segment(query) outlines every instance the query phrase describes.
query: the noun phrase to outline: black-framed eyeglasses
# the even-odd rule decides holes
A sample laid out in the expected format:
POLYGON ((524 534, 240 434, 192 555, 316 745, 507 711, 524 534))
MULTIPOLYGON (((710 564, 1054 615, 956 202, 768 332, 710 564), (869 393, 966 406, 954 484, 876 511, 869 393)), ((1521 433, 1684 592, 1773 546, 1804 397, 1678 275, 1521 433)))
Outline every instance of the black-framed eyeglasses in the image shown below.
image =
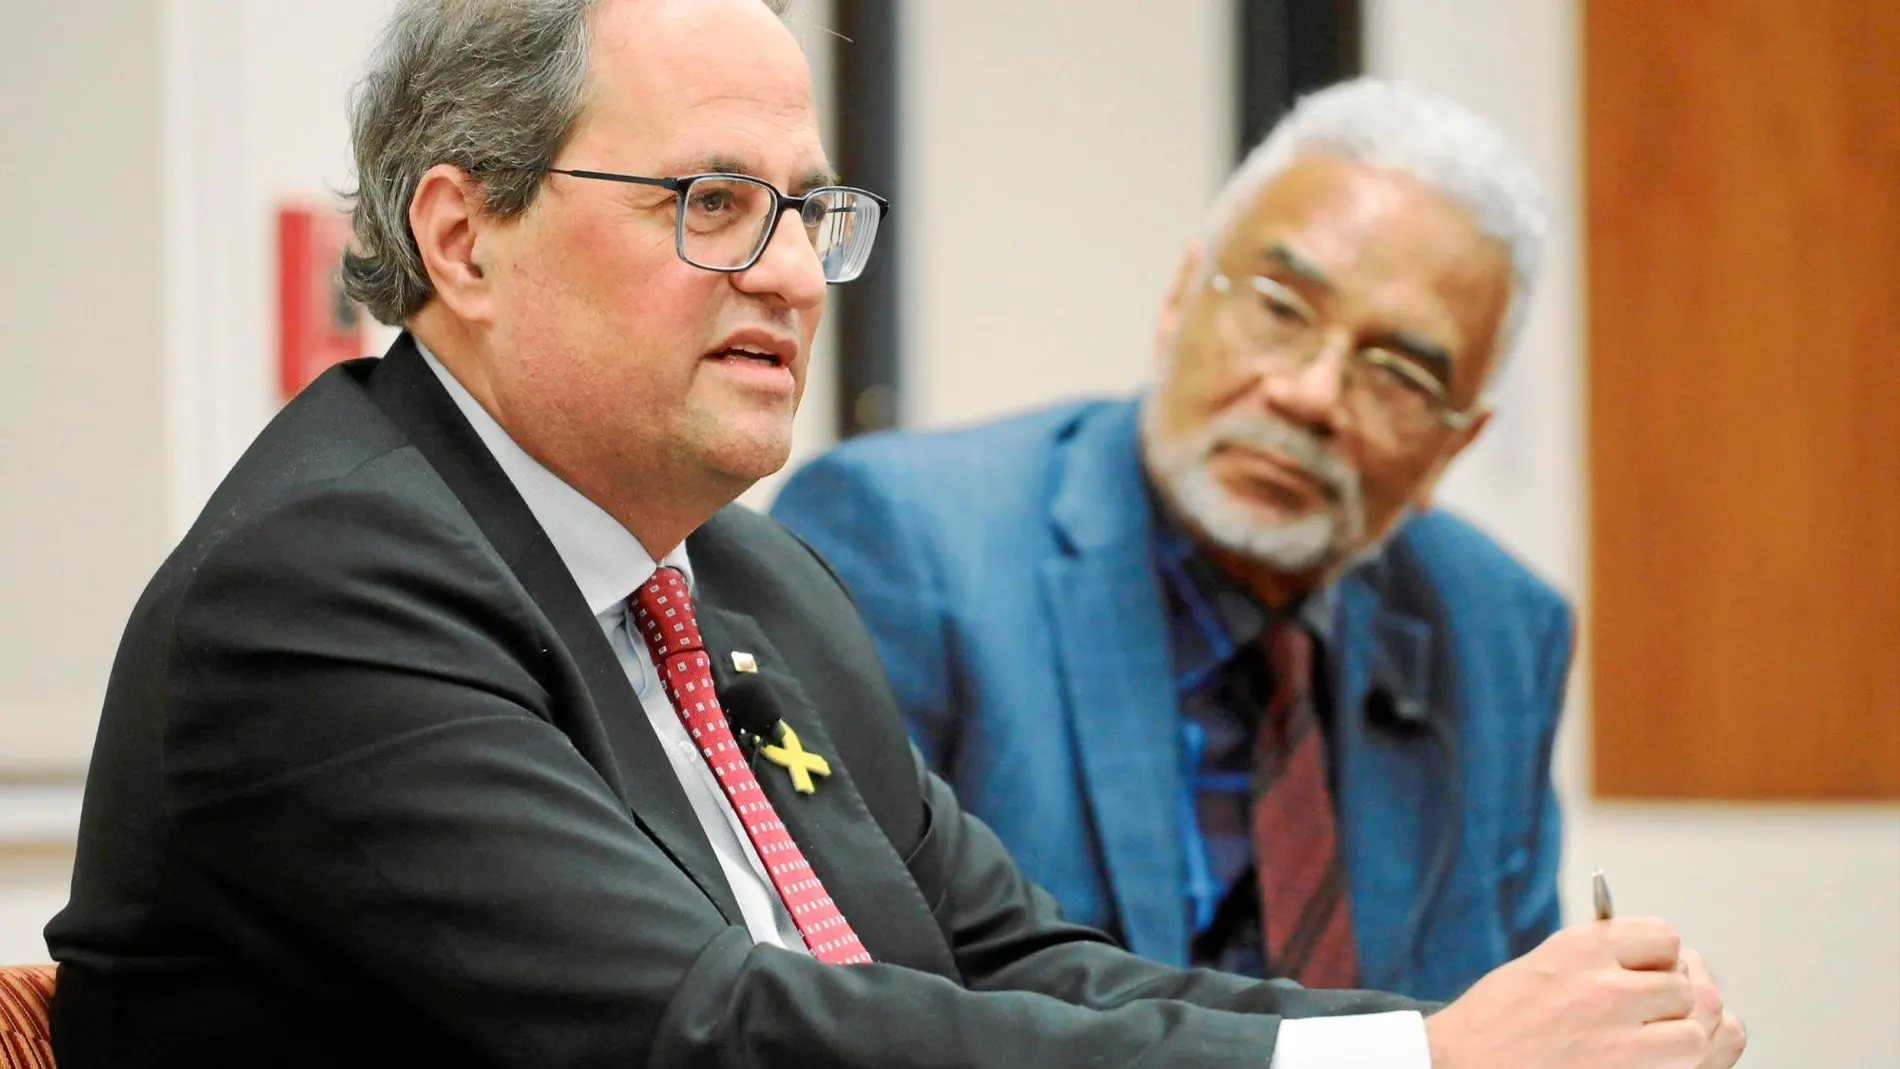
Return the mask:
POLYGON ((726 173, 710 173, 673 177, 654 177, 575 169, 549 168, 549 172, 580 178, 645 185, 666 189, 676 194, 676 252, 685 263, 709 271, 732 273, 748 270, 758 261, 786 210, 797 212, 822 266, 827 283, 845 283, 857 278, 867 264, 881 220, 891 207, 887 200, 866 190, 845 186, 821 186, 799 197, 783 194, 768 182, 749 176, 726 173))

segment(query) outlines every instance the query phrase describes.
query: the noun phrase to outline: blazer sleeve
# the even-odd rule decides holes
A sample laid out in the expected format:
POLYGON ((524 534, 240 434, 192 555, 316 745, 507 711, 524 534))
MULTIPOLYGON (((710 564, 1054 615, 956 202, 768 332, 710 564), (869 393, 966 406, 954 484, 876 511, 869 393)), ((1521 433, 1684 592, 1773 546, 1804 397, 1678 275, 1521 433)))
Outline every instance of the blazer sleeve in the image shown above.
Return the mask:
POLYGON ((1526 860, 1507 899, 1512 957, 1521 955, 1538 946, 1562 924, 1558 877, 1562 840, 1562 818, 1553 779, 1554 748, 1567 692, 1567 683, 1574 656, 1574 621, 1572 611, 1560 600, 1554 598, 1538 664, 1535 692, 1539 731, 1535 753, 1536 766, 1528 825, 1522 847, 1526 860))
POLYGON ((528 602, 484 542, 403 478, 371 468, 348 495, 315 494, 241 526, 202 564, 178 606, 165 728, 165 805, 172 814, 172 878, 190 882, 203 922, 275 984, 322 989, 308 963, 376 991, 392 1013, 464 1045, 492 1066, 632 1067, 885 1066, 899 1049, 912 1067, 1266 1064, 1281 1013, 1395 1006, 1377 995, 1329 996, 1170 970, 1135 959, 1056 919, 1048 898, 1025 883, 994 839, 933 778, 917 773, 935 822, 910 858, 954 943, 967 983, 890 965, 836 967, 753 941, 725 919, 647 835, 563 734, 528 602))
POLYGON ((1186 970, 1144 959, 1119 947, 1100 932, 1065 921, 1054 898, 1023 876, 1000 841, 983 822, 962 812, 951 789, 917 760, 929 826, 906 864, 934 909, 967 985, 976 991, 1034 990, 1071 1004, 1103 1010, 1123 1009, 1158 999, 1168 1014, 1187 1014, 1190 1007, 1251 1015, 1268 1028, 1277 1029, 1278 1019, 1413 1010, 1430 1013, 1436 1005, 1371 991, 1308 990, 1286 980, 1259 981, 1205 968, 1186 970))
POLYGON ((826 454, 809 463, 786 482, 772 505, 771 514, 813 548, 849 590, 874 641, 911 736, 931 766, 941 771, 956 745, 955 675, 951 661, 950 619, 929 536, 897 473, 880 469, 847 449, 826 454))

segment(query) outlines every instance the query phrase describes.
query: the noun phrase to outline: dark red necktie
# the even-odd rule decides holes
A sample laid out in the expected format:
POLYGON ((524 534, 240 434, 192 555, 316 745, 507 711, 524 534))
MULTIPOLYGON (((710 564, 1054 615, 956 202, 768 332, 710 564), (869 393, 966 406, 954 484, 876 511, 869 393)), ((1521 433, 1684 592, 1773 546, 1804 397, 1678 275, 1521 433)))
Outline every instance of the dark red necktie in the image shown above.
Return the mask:
POLYGON ((740 820, 785 907, 814 958, 832 964, 863 964, 872 960, 806 860, 755 779, 715 697, 709 659, 701 641, 691 598, 680 570, 662 566, 628 599, 631 616, 658 667, 664 690, 740 820))
POLYGON ((1344 869, 1339 860, 1333 803, 1328 785, 1325 746, 1312 695, 1313 640, 1296 620, 1275 619, 1263 638, 1274 685, 1255 743, 1255 789, 1250 824, 1259 883, 1265 955, 1269 975, 1289 978, 1307 987, 1336 988, 1356 986, 1358 969, 1344 869))

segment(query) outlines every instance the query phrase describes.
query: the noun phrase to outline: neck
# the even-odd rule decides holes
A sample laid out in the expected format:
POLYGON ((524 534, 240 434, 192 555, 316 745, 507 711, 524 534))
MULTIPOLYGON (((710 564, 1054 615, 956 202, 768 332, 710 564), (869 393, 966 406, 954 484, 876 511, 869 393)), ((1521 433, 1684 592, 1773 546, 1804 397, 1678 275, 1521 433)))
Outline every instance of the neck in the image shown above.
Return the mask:
POLYGON ((487 364, 481 357, 482 342, 465 321, 447 312, 438 301, 432 301, 403 323, 403 327, 433 355, 436 359, 491 416, 504 425, 495 402, 493 385, 486 372, 487 364))
MULTIPOLYGON (((665 498, 631 494, 615 495, 603 488, 596 488, 574 478, 569 473, 551 468, 558 475, 613 517, 636 538, 654 561, 658 562, 684 542, 690 535, 736 498, 738 494, 709 493, 697 499, 689 500, 676 493, 665 498)), ((664 485, 667 479, 657 478, 652 482, 664 485)))
POLYGON ((585 454, 585 447, 573 442, 555 443, 514 424, 498 402, 480 338, 464 322, 431 303, 405 325, 509 437, 534 460, 619 522, 656 562, 680 545, 688 536, 752 485, 719 472, 683 471, 683 463, 669 463, 669 458, 656 458, 658 470, 636 477, 612 478, 612 465, 572 462, 569 458, 585 454), (655 487, 665 489, 663 494, 652 493, 655 487))
POLYGON ((1325 582, 1329 574, 1324 568, 1292 573, 1282 572, 1260 562, 1246 558, 1222 548, 1209 546, 1205 550, 1217 566, 1240 581, 1261 603, 1272 609, 1280 610, 1289 609, 1325 582))

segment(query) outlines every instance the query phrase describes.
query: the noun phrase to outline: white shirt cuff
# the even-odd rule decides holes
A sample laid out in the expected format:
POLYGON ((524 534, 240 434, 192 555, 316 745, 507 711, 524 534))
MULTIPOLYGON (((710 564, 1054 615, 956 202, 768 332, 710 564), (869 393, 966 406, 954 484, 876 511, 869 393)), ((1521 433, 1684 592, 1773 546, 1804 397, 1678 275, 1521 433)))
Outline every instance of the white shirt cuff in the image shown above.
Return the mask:
POLYGON ((1377 1014, 1293 1019, 1282 1021, 1268 1069, 1430 1069, 1430 1052, 1422 1014, 1410 1010, 1377 1014))

